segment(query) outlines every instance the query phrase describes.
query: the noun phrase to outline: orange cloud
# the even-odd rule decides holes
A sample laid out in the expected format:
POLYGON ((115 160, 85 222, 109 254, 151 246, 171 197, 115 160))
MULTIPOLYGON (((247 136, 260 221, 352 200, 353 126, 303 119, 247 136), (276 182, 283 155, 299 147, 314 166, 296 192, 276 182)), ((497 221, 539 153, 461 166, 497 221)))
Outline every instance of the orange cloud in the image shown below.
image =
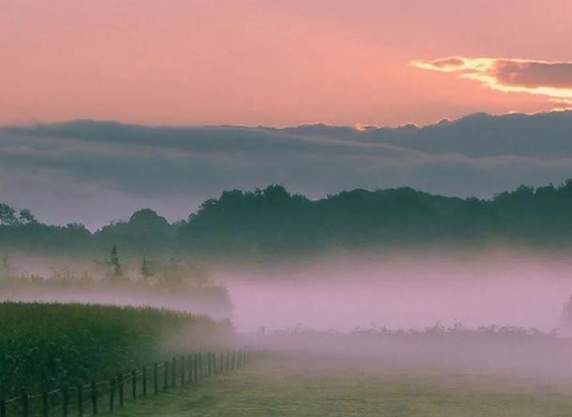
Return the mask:
POLYGON ((568 108, 572 107, 572 62, 554 62, 535 60, 515 59, 478 58, 456 57, 450 57, 431 61, 416 61, 411 64, 416 67, 427 70, 449 73, 458 73, 460 78, 478 81, 484 86, 493 90, 508 93, 526 93, 545 97, 554 102, 558 103, 560 108, 564 107, 568 108))

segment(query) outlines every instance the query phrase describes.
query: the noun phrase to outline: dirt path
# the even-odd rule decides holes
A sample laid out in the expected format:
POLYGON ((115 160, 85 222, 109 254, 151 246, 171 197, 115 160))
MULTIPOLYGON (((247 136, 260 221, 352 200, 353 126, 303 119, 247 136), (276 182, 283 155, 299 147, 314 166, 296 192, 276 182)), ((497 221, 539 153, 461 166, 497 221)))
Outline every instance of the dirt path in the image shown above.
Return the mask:
POLYGON ((174 391, 129 406, 118 415, 127 417, 148 416, 181 417, 185 416, 218 417, 279 417, 283 416, 310 417, 454 417, 563 417, 572 415, 572 388, 546 384, 537 379, 516 380, 495 376, 485 376, 427 371, 394 369, 390 366, 373 366, 364 361, 360 362, 336 359, 265 357, 256 360, 237 372, 217 377, 199 385, 174 391))

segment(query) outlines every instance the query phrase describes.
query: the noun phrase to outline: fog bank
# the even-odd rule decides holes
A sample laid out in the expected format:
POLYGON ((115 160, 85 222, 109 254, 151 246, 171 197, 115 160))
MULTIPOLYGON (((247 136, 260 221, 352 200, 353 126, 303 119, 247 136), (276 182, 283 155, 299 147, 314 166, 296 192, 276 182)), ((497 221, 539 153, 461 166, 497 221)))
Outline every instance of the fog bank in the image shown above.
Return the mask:
POLYGON ((492 325, 531 327, 546 331, 560 327, 562 309, 572 290, 572 265, 567 259, 504 251, 497 251, 473 256, 431 255, 404 255, 378 259, 367 258, 357 259, 325 258, 314 264, 287 268, 277 271, 226 271, 219 274, 229 289, 235 306, 235 323, 238 330, 244 332, 257 332, 264 326, 266 331, 300 327, 321 330, 351 331, 357 328, 384 327, 395 329, 420 329, 433 326, 439 322, 446 326, 460 323, 469 328, 492 325))

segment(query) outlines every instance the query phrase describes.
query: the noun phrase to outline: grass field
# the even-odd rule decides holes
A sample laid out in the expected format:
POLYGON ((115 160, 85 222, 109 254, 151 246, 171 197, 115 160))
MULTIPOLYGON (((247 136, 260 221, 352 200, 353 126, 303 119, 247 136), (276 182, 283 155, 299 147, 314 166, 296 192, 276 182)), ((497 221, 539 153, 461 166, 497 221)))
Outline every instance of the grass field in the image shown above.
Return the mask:
MULTIPOLYGON (((383 332, 352 335, 329 333, 301 333, 258 336, 244 339, 247 343, 259 346, 262 353, 252 353, 252 361, 238 371, 218 376, 200 384, 176 389, 132 403, 115 413, 123 417, 152 416, 178 417, 189 416, 214 417, 323 417, 572 417, 572 341, 545 334, 515 330, 490 331, 442 330, 430 329, 424 332, 394 333, 383 332)), ((227 325, 219 325, 206 318, 152 309, 76 305, 0 303, 0 366, 4 392, 14 393, 23 388, 32 392, 82 383, 155 361, 180 349, 200 349, 204 346, 213 347, 213 334, 229 335, 232 329, 227 325)))
POLYGON ((265 417, 269 416, 328 417, 500 417, 562 417, 572 415, 572 381, 549 382, 539 375, 517 378, 498 373, 467 374, 435 369, 415 369, 387 364, 373 364, 369 361, 338 358, 295 357, 284 355, 265 355, 254 360, 238 372, 218 377, 203 384, 145 401, 120 413, 122 417, 151 416, 179 417, 188 416, 215 417, 265 417))

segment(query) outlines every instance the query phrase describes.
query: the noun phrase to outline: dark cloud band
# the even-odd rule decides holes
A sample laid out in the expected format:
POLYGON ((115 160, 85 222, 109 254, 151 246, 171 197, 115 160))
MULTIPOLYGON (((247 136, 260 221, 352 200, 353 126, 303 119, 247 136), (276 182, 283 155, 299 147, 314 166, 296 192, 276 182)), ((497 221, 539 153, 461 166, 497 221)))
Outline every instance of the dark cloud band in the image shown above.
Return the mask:
POLYGON ((204 199, 216 196, 225 189, 263 187, 272 183, 281 183, 293 190, 316 198, 345 189, 410 186, 432 192, 449 195, 491 197, 494 193, 525 183, 540 184, 572 177, 572 112, 559 112, 531 116, 513 115, 499 117, 477 114, 459 120, 421 127, 351 129, 346 127, 314 125, 281 129, 259 128, 209 127, 182 128, 137 126, 114 123, 88 121, 4 128, 0 130, 0 200, 21 207, 29 207, 43 220, 51 222, 74 220, 96 227, 114 219, 125 217, 138 208, 149 207, 159 211, 171 219, 183 218, 195 210, 204 199))

